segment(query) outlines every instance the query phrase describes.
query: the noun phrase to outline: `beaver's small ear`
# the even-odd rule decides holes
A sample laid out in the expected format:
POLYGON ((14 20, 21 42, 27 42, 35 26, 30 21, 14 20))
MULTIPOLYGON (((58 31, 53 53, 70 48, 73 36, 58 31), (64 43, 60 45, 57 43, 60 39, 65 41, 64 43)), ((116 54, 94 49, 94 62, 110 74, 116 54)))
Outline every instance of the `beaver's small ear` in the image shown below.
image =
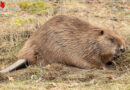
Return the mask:
POLYGON ((104 33, 104 31, 102 29, 100 32, 100 35, 103 35, 104 33))

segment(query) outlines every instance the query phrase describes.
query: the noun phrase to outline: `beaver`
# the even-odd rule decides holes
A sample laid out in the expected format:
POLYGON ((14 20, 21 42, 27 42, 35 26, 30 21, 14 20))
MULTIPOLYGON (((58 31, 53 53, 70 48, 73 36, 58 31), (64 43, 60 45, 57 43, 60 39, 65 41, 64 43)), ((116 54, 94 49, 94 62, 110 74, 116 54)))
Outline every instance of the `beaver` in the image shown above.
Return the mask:
POLYGON ((106 64, 107 63, 111 61, 116 57, 121 55, 121 53, 125 52, 125 42, 122 36, 115 30, 111 30, 98 27, 91 24, 85 21, 73 16, 61 15, 57 15, 52 18, 42 25, 26 42, 23 47, 19 52, 18 59, 18 61, 9 67, 1 71, 2 72, 4 73, 12 71, 22 66, 26 66, 36 64, 45 66, 46 65, 54 63, 59 63, 77 67, 80 68, 94 68, 92 67, 98 68, 109 69, 106 64))

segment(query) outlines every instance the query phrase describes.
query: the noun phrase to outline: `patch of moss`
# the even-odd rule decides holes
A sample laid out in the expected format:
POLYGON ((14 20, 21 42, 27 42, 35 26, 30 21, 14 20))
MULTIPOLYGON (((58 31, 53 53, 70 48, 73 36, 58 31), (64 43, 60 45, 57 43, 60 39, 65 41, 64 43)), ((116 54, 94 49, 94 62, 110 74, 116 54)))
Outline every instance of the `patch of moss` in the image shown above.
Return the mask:
POLYGON ((31 5, 31 2, 27 1, 22 1, 18 3, 19 7, 23 10, 27 10, 30 9, 31 5))
POLYGON ((22 18, 15 18, 15 20, 14 18, 12 22, 16 25, 21 25, 27 22, 33 23, 32 22, 35 20, 31 18, 28 19, 22 18))
POLYGON ((43 1, 30 2, 28 1, 23 1, 19 3, 18 2, 19 7, 23 10, 29 11, 31 14, 38 14, 47 13, 47 11, 45 11, 51 7, 51 4, 43 2, 43 1))

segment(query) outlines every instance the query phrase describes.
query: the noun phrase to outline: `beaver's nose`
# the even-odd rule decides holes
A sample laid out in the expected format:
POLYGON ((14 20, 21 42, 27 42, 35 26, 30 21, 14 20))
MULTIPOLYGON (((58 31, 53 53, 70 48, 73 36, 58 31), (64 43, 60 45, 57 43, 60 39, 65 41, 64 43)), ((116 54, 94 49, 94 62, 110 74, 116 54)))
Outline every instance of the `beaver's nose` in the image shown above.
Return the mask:
POLYGON ((123 53, 124 51, 125 53, 125 48, 123 48, 119 50, 123 53))

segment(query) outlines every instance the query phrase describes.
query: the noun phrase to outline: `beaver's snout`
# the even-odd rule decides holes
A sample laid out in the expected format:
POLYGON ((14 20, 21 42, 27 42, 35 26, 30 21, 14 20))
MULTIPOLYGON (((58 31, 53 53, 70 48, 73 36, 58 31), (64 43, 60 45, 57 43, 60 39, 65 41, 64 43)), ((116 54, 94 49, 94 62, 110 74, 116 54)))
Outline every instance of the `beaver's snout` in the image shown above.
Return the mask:
POLYGON ((121 48, 120 50, 123 54, 125 52, 125 48, 121 48))

